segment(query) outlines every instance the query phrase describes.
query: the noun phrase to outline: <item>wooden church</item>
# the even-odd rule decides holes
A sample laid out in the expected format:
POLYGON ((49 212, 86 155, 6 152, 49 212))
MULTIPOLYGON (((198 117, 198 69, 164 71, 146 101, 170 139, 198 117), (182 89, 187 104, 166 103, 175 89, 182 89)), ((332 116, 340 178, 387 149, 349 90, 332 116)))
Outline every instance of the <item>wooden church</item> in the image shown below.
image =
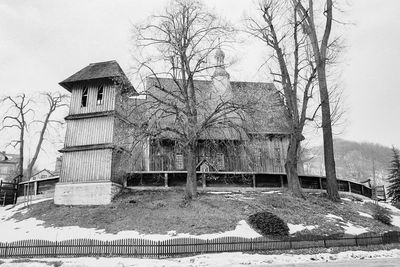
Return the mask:
MULTIPOLYGON (((131 134, 140 126, 136 121, 140 117, 142 121, 147 119, 150 113, 154 114, 154 105, 148 104, 154 101, 155 87, 163 86, 163 90, 174 90, 175 85, 171 78, 149 77, 146 82, 145 92, 154 92, 140 97, 137 93, 116 61, 92 63, 59 84, 71 93, 71 101, 69 114, 66 118, 67 126, 64 148, 61 150, 63 157, 60 179, 55 191, 55 204, 74 205, 93 205, 108 204, 126 183, 126 174, 138 172, 160 173, 173 171, 184 172, 186 167, 185 152, 173 136, 162 133, 158 135, 144 136, 131 134), (144 109, 136 108, 140 105, 147 107, 144 109)), ((288 125, 282 100, 276 88, 270 83, 239 82, 230 81, 230 77, 223 64, 224 54, 220 48, 215 55, 216 59, 220 63, 209 80, 194 80, 198 92, 196 96, 199 100, 211 99, 228 94, 241 99, 249 97, 258 99, 258 108, 251 114, 246 114, 245 119, 241 121, 243 132, 226 129, 212 129, 199 137, 197 161, 199 173, 212 171, 217 172, 268 173, 284 173, 284 165, 288 143, 288 125)), ((163 123, 175 123, 164 118, 163 123)), ((200 109, 199 116, 203 113, 200 109)))

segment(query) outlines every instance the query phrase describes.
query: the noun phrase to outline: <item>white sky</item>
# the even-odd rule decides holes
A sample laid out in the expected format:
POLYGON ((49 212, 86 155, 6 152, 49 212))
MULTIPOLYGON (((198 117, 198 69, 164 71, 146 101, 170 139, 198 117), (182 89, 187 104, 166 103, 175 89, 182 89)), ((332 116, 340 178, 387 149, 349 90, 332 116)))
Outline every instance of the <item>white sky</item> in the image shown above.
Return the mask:
MULTIPOLYGON (((143 20, 151 14, 163 8, 168 1, 162 0, 149 0, 145 1, 133 0, 60 0, 56 1, 46 0, 1 0, 0 8, 0 95, 13 95, 19 92, 33 93, 41 91, 62 90, 58 83, 90 63, 116 59, 127 73, 132 62, 130 55, 130 30, 132 24, 143 20)), ((354 25, 339 26, 347 46, 341 65, 346 101, 349 111, 346 116, 348 122, 345 131, 340 137, 352 140, 374 142, 383 144, 400 146, 400 118, 400 90, 396 81, 400 75, 400 20, 398 16, 400 0, 348 0, 344 7, 346 21, 354 22, 354 25)), ((252 81, 257 80, 270 81, 270 77, 258 69, 265 56, 265 51, 253 40, 229 52, 227 56, 237 58, 238 62, 228 70, 232 80, 252 81)), ((245 12, 255 8, 254 0, 231 1, 227 0, 205 0, 206 6, 238 26, 245 12)), ((54 163, 55 150, 41 155, 41 168, 54 163)), ((0 133, 0 151, 8 138, 4 133, 0 133)))

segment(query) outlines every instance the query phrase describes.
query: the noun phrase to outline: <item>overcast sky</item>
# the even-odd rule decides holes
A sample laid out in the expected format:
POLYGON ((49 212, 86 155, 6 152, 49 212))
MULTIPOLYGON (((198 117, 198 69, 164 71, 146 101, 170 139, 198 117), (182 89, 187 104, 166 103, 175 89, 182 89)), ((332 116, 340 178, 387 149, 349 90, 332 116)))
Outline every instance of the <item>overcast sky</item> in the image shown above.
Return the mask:
MULTIPOLYGON (((11 0, 0 0, 0 95, 13 95, 19 92, 33 93, 41 91, 64 90, 57 84, 90 63, 116 59, 127 73, 132 63, 130 56, 131 41, 130 32, 132 24, 143 20, 151 14, 162 9, 168 1, 160 0, 137 1, 133 0, 57 0, 37 0, 33 1, 11 0)), ((348 110, 346 114, 347 123, 345 130, 339 137, 357 141, 365 141, 400 147, 400 90, 397 80, 400 76, 400 21, 398 14, 400 7, 400 0, 348 0, 344 8, 346 20, 355 24, 340 27, 347 46, 341 61, 342 79, 348 110)), ((253 41, 236 48, 229 57, 237 58, 237 63, 229 70, 232 80, 255 81, 270 81, 270 77, 258 69, 265 56, 264 51, 253 41)), ((242 21, 244 13, 255 8, 254 0, 206 0, 206 5, 228 20, 237 25, 242 21)), ((55 151, 50 151, 40 162, 41 168, 54 161, 55 151)), ((0 151, 8 136, 0 132, 0 151)))

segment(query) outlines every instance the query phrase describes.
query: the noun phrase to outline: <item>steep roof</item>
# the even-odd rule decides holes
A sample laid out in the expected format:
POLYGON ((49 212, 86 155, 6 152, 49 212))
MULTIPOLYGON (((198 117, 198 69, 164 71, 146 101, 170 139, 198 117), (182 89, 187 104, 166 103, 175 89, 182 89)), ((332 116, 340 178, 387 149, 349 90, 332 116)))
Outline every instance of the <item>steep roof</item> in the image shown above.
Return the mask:
MULTIPOLYGON (((277 90, 272 83, 248 82, 230 82, 230 86, 227 91, 235 101, 240 101, 243 103, 256 103, 254 108, 252 114, 246 113, 240 128, 245 129, 248 134, 288 134, 288 124, 284 110, 283 102, 277 90)), ((169 93, 174 93, 179 94, 179 89, 174 80, 167 78, 148 78, 146 89, 151 96, 147 101, 151 101, 152 97, 154 96, 164 101, 174 101, 169 93), (161 87, 169 92, 165 92, 155 87, 161 87)), ((195 80, 194 84, 196 91, 196 95, 198 106, 198 117, 204 116, 213 109, 209 104, 217 101, 212 99, 215 98, 213 81, 207 80, 195 80)), ((235 140, 245 138, 243 131, 226 127, 210 128, 200 139, 231 139, 235 140)), ((175 119, 173 116, 160 118, 160 123, 166 125, 173 124, 175 119)), ((153 104, 148 108, 147 112, 154 113, 156 109, 164 109, 165 107, 153 104)))
POLYGON ((19 155, 17 154, 8 154, 3 151, 0 151, 0 162, 3 163, 13 163, 15 164, 19 162, 19 155))
POLYGON ((116 79, 115 82, 121 83, 130 90, 136 92, 132 85, 127 78, 125 74, 115 59, 111 61, 109 61, 94 63, 92 63, 87 66, 61 82, 59 84, 69 91, 71 91, 73 84, 78 82, 94 80, 99 79, 116 79))

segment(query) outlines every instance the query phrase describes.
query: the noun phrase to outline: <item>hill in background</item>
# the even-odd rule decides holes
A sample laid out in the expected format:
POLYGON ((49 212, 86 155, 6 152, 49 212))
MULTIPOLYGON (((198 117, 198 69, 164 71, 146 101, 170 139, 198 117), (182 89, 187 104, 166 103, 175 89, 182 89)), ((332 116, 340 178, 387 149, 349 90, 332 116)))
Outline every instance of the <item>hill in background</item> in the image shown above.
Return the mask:
MULTIPOLYGON (((375 175, 377 185, 388 185, 387 179, 390 162, 392 155, 392 148, 368 142, 358 142, 339 139, 335 139, 334 144, 335 158, 337 174, 338 178, 359 182, 363 182, 370 178, 373 185, 373 179, 375 175)), ((323 147, 319 146, 306 150, 304 159, 305 174, 324 175, 324 170, 323 147)))

